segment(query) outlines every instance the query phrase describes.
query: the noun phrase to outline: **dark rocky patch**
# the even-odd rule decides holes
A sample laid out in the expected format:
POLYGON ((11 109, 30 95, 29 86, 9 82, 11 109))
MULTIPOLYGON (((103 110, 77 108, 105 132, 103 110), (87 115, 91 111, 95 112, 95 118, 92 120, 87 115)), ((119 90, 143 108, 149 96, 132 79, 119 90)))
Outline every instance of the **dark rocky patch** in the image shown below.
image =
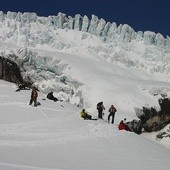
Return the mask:
POLYGON ((16 63, 6 58, 0 56, 0 79, 1 79, 11 82, 19 84, 24 82, 23 81, 20 71, 20 69, 16 63))
POLYGON ((151 132, 160 130, 170 123, 170 98, 162 98, 158 100, 158 102, 160 106, 160 110, 158 111, 154 108, 152 107, 150 108, 146 107, 141 108, 143 109, 135 108, 135 110, 136 114, 141 121, 142 127, 147 132, 151 132))

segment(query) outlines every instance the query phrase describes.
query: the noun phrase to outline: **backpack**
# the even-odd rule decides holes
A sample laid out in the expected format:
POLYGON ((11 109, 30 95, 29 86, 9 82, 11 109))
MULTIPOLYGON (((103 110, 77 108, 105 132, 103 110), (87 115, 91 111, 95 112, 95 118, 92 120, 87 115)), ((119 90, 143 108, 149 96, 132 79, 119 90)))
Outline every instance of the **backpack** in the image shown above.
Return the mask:
POLYGON ((97 105, 97 109, 100 109, 101 105, 99 102, 97 105))

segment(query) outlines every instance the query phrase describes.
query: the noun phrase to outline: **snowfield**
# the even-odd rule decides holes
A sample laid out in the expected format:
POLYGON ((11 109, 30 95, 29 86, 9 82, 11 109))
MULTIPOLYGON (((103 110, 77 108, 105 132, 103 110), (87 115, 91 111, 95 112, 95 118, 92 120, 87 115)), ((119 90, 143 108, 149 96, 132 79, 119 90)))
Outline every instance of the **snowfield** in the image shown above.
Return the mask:
MULTIPOLYGON (((50 170, 54 169, 87 170, 110 169, 129 170, 133 170, 137 169, 141 170, 145 169, 156 170, 168 170, 170 165, 169 158, 170 154, 170 150, 160 145, 134 133, 118 130, 116 125, 108 124, 103 120, 93 121, 83 120, 79 115, 79 108, 67 102, 54 102, 47 99, 46 98, 45 94, 39 92, 38 101, 42 104, 36 107, 27 105, 30 99, 31 90, 24 90, 19 92, 15 92, 16 88, 15 84, 10 83, 0 80, 0 105, 1 109, 0 114, 0 165, 0 169, 7 170, 50 170)), ((117 116, 115 116, 116 122, 118 122, 117 116)))

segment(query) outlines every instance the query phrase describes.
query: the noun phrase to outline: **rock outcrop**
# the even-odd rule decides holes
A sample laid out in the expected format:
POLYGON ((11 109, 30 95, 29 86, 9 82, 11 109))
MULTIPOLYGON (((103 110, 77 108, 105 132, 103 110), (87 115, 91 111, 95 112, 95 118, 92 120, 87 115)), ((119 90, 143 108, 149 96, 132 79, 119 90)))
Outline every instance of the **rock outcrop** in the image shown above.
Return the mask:
POLYGON ((19 84, 24 82, 23 81, 20 71, 20 69, 16 63, 6 58, 0 56, 0 79, 1 79, 11 82, 19 84))
POLYGON ((159 99, 160 110, 158 111, 154 108, 150 107, 152 108, 143 107, 143 109, 135 108, 136 114, 141 121, 142 125, 142 126, 146 132, 150 132, 157 131, 162 129, 167 125, 170 123, 170 98, 163 98, 159 99))

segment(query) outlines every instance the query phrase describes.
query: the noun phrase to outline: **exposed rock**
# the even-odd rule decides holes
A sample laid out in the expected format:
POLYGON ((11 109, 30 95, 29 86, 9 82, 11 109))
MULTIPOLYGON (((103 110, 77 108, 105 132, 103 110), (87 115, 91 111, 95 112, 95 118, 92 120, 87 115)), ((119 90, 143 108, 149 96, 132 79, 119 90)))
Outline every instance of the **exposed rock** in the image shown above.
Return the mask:
POLYGON ((142 125, 142 127, 146 130, 144 131, 151 132, 160 130, 170 123, 170 100, 169 98, 165 98, 163 99, 159 99, 158 101, 160 106, 160 110, 158 112, 155 108, 151 107, 152 108, 143 107, 143 109, 135 108, 135 110, 136 114, 141 121, 142 125))
POLYGON ((162 132, 157 135, 155 136, 160 139, 164 138, 168 138, 166 137, 170 138, 170 134, 169 134, 165 132, 162 132))
POLYGON ((129 130, 137 134, 141 134, 142 132, 142 124, 140 120, 135 120, 134 118, 134 120, 127 122, 126 125, 128 126, 129 130))
POLYGON ((163 129, 166 125, 170 123, 170 116, 169 116, 165 114, 161 114, 163 115, 158 115, 153 117, 148 120, 143 124, 143 129, 144 127, 145 131, 150 132, 157 131, 163 129))
POLYGON ((4 58, 0 56, 0 78, 7 81, 13 82, 18 84, 23 83, 23 80, 21 75, 20 70, 17 64, 14 62, 6 58, 4 58))
POLYGON ((149 119, 157 115, 158 114, 155 108, 151 107, 152 108, 147 107, 143 107, 143 109, 137 109, 139 110, 135 109, 136 113, 136 114, 138 117, 142 122, 143 125, 148 119, 149 119), (139 113, 140 111, 140 115, 139 113))
POLYGON ((156 135, 157 139, 170 138, 170 125, 168 129, 164 131, 159 133, 159 134, 156 135))
POLYGON ((170 98, 165 98, 163 99, 159 99, 158 101, 161 108, 160 113, 163 114, 168 114, 170 117, 170 98))

